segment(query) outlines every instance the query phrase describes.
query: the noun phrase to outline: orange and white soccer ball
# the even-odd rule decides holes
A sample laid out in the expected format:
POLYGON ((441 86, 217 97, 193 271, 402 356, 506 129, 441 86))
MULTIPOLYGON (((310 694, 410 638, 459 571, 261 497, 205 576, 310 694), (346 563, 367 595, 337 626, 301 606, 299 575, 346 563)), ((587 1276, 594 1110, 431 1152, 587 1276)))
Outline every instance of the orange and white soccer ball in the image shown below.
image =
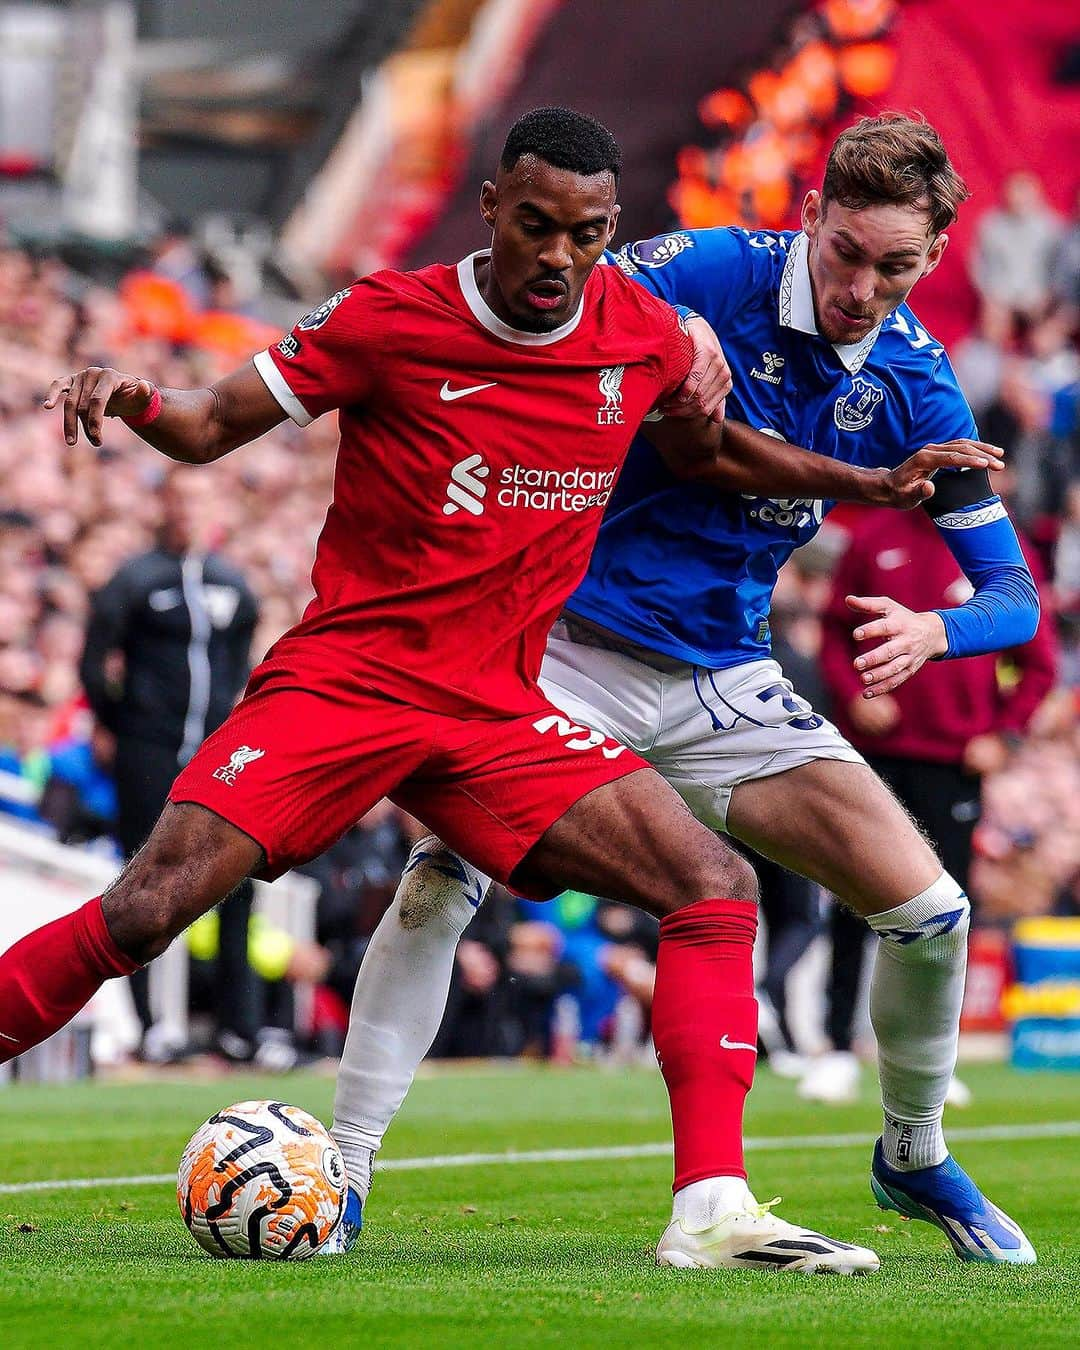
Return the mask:
POLYGON ((343 1213, 347 1190, 346 1169, 336 1144, 317 1118, 295 1106, 273 1101, 246 1101, 217 1112, 195 1132, 184 1151, 178 1169, 177 1198, 184 1221, 199 1245, 212 1255, 232 1258, 296 1260, 312 1256, 335 1230, 343 1213))

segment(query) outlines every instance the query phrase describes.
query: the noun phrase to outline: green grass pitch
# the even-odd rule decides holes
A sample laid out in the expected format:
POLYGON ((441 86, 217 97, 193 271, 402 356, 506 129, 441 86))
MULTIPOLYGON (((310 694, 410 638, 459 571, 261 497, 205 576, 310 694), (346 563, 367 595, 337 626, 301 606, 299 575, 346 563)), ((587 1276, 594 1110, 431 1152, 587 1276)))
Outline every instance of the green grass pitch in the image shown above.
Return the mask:
MULTIPOLYGON (((1080 1263, 1077 1244, 1080 1132, 1016 1139, 974 1138, 954 1150, 987 1192, 1024 1225, 1040 1256, 1037 1267, 974 1267, 956 1262, 938 1230, 877 1211, 867 1188, 869 1147, 859 1142, 825 1148, 775 1142, 795 1136, 872 1132, 878 1122, 870 1073, 860 1103, 847 1109, 812 1107, 798 1101, 792 1085, 762 1072, 751 1100, 747 1135, 766 1144, 748 1154, 757 1197, 785 1196, 782 1214, 879 1251, 883 1270, 865 1280, 746 1272, 680 1272, 655 1269, 651 1252, 666 1219, 671 1164, 664 1156, 389 1170, 376 1182, 360 1247, 350 1257, 289 1265, 217 1261, 201 1253, 184 1229, 168 1184, 113 1183, 82 1189, 13 1192, 5 1187, 42 1179, 124 1177, 170 1172, 192 1130, 213 1110, 244 1097, 277 1097, 330 1117, 332 1082, 319 1076, 0 1089, 0 1344, 8 1350, 44 1346, 436 1346, 644 1346, 844 1347, 1080 1346, 1080 1263)), ((385 1158, 656 1143, 668 1137, 666 1099, 655 1072, 510 1067, 439 1073, 418 1082, 384 1149, 385 1158)), ((976 1103, 947 1122, 964 1129, 1080 1121, 1080 1082, 1066 1075, 1018 1074, 998 1065, 966 1071, 976 1103)))

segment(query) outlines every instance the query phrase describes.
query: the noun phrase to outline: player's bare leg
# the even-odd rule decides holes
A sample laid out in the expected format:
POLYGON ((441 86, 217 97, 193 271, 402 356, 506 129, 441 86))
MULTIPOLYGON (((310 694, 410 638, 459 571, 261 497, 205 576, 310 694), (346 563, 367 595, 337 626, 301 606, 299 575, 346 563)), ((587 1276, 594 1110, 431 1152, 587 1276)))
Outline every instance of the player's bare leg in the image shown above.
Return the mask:
POLYGON ((944 1229, 960 1259, 1028 1263, 1036 1258, 1030 1244, 1015 1224, 986 1201, 949 1156, 942 1128, 943 1109, 956 1060, 970 910, 963 888, 944 871, 938 858, 889 789, 867 765, 834 760, 818 760, 773 776, 737 785, 726 818, 730 832, 767 856, 820 882, 866 919, 879 938, 871 990, 871 1019, 877 1039, 884 1126, 874 1161, 872 1185, 879 1201, 912 1217, 928 1218, 944 1229), (950 1208, 948 1197, 963 1197, 950 1208))
POLYGON ((230 893, 261 862, 261 848, 248 836, 203 807, 168 803, 148 841, 104 894, 73 913, 31 933, 0 957, 0 1007, 3 1018, 0 1063, 26 1050, 60 1029, 81 1009, 106 979, 126 974, 162 953, 183 929, 230 893))
POLYGON ((262 848, 252 838, 207 808, 193 803, 168 803, 144 845, 102 897, 102 908, 109 931, 120 949, 142 965, 163 953, 178 934, 225 897, 258 868, 264 858, 262 848))
POLYGON ((632 904, 662 920, 704 898, 720 896, 757 908, 757 881, 751 865, 720 838, 699 823, 679 796, 655 772, 640 770, 586 794, 543 834, 515 871, 512 882, 527 890, 554 893, 571 888, 632 904))
MULTIPOLYGON (((742 1149, 742 1109, 752 1081, 756 1050, 756 1005, 753 993, 752 952, 756 921, 756 881, 751 868, 720 839, 698 823, 675 793, 656 775, 642 770, 588 794, 568 810, 530 851, 511 880, 527 890, 557 892, 569 886, 636 904, 662 919, 652 1023, 655 1045, 671 1101, 676 1160, 674 1214, 656 1253, 661 1264, 856 1273, 878 1268, 876 1255, 784 1222, 756 1203, 747 1186, 742 1149)), ((366 960, 360 976, 335 1109, 335 1134, 347 1155, 357 1121, 376 1127, 366 1138, 376 1148, 390 1115, 384 1102, 399 1103, 424 1048, 414 1044, 413 1062, 386 1066, 401 1042, 379 1011, 395 980, 413 1005, 426 999, 434 1005, 425 1023, 433 1036, 444 1002, 454 944, 467 919, 468 891, 486 880, 459 870, 460 862, 439 842, 427 839, 417 846, 399 892, 374 941, 389 923, 382 951, 392 956, 393 976, 366 960), (421 945, 425 988, 407 968, 409 922, 432 931, 421 945), (365 1088, 378 1096, 383 1088, 384 1108, 375 1111, 361 1099, 365 1088), (380 1058, 386 1074, 377 1078, 380 1058)))

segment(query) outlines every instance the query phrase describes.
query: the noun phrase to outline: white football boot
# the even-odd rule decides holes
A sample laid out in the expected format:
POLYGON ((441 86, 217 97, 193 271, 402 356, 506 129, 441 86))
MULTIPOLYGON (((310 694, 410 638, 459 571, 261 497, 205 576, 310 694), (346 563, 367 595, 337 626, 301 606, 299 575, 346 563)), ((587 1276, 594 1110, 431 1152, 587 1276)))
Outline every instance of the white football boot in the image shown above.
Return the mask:
POLYGON ((778 1218, 771 1210, 780 1198, 761 1205, 747 1192, 742 1209, 723 1213, 715 1223, 699 1232, 689 1230, 684 1219, 674 1219, 666 1229, 656 1249, 657 1265, 681 1268, 716 1268, 765 1270, 860 1275, 879 1270, 880 1260, 872 1250, 844 1243, 778 1218))
POLYGON ((797 1089, 797 1095, 803 1099, 834 1105, 851 1104, 858 1100, 861 1067, 855 1055, 851 1052, 831 1051, 811 1061, 797 1089))

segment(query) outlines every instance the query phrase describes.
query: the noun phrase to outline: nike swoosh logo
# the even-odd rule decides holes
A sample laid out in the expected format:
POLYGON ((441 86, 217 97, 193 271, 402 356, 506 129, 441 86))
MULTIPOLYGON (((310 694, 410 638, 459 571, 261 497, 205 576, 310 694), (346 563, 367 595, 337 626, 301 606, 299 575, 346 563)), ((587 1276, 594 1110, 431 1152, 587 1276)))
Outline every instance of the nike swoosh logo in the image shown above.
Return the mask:
POLYGON ((725 1032, 720 1039, 720 1047, 726 1049, 738 1049, 749 1050, 756 1053, 756 1045, 734 1041, 730 1040, 725 1032))
POLYGON ((2 1032, 0 1032, 0 1038, 10 1041, 17 1044, 19 1042, 18 1038, 12 1036, 2 1032))
POLYGON ((497 382, 486 383, 460 389, 452 389, 446 380, 440 390, 440 396, 441 400, 450 402, 495 386, 497 382))

